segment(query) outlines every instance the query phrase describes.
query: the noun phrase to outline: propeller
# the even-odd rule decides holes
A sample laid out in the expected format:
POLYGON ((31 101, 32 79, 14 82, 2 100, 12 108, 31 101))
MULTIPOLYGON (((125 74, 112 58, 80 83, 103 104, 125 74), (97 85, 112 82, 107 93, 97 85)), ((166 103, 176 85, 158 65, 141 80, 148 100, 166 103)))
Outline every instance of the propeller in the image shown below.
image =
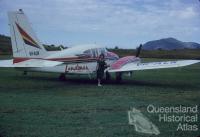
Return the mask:
POLYGON ((142 44, 140 44, 140 45, 137 49, 136 53, 136 57, 139 57, 142 47, 142 44))

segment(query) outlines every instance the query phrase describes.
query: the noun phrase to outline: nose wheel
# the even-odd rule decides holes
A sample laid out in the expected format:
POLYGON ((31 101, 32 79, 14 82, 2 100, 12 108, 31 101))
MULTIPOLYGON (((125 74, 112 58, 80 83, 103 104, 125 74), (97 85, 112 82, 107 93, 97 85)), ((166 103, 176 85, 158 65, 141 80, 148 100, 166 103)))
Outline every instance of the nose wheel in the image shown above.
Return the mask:
POLYGON ((66 77, 64 73, 61 73, 59 77, 60 82, 61 81, 65 81, 66 79, 66 77))
POLYGON ((122 81, 122 73, 121 72, 117 72, 116 75, 116 82, 118 83, 122 81))
POLYGON ((25 77, 27 75, 27 71, 24 71, 23 74, 25 77))
POLYGON ((111 74, 110 76, 109 72, 106 71, 106 79, 108 82, 111 78, 111 74))

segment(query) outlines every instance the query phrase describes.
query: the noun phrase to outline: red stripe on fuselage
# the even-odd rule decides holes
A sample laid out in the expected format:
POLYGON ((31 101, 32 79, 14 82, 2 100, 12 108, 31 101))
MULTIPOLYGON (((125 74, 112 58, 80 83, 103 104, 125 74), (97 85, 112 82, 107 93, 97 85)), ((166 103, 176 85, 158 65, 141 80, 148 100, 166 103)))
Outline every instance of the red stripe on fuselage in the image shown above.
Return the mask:
POLYGON ((20 58, 15 58, 13 59, 13 63, 17 63, 25 61, 31 59, 40 59, 54 61, 59 61, 63 62, 68 61, 86 61, 93 60, 97 60, 97 58, 82 58, 76 57, 62 58, 51 58, 47 59, 41 58, 22 58, 18 57, 20 58))
POLYGON ((16 22, 17 27, 21 34, 22 35, 29 39, 29 40, 35 44, 38 44, 24 31, 16 22))
POLYGON ((13 61, 14 65, 16 63, 22 62, 30 59, 28 58, 14 58, 13 61))

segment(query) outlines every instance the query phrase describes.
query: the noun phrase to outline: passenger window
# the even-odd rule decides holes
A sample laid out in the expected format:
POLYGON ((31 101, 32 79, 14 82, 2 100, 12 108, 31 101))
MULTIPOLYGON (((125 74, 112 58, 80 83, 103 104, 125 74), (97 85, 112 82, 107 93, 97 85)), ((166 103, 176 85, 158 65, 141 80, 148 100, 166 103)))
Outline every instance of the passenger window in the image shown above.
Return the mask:
POLYGON ((92 49, 92 53, 93 57, 96 57, 96 54, 95 49, 92 49))
POLYGON ((105 54, 105 49, 103 48, 101 48, 101 54, 105 54))
POLYGON ((83 52, 86 56, 91 57, 92 57, 91 50, 87 50, 83 52))
POLYGON ((94 48, 96 49, 92 49, 84 51, 84 54, 91 56, 89 57, 94 57, 95 58, 99 56, 101 54, 105 54, 105 52, 106 52, 104 48, 94 48))

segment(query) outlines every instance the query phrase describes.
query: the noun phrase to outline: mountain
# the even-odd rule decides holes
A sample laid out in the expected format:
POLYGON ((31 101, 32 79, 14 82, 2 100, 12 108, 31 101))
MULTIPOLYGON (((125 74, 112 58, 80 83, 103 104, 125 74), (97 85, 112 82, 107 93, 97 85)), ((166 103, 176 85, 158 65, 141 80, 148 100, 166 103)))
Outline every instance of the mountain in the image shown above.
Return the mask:
POLYGON ((163 39, 151 41, 148 42, 143 45, 143 49, 146 50, 168 50, 183 49, 200 49, 200 44, 193 42, 183 42, 178 40, 174 38, 165 38, 163 39))

